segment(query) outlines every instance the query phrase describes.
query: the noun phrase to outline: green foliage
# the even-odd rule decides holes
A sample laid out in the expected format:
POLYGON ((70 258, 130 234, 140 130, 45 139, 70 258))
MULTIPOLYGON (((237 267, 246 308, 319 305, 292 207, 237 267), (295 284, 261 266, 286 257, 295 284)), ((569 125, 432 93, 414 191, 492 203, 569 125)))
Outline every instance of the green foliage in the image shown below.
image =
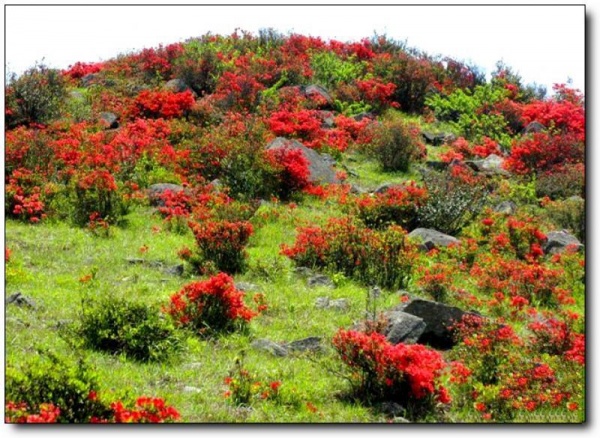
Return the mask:
POLYGON ((572 197, 564 200, 560 200, 548 203, 545 207, 545 211, 548 218, 561 229, 566 229, 573 233, 581 242, 585 241, 585 200, 582 198, 576 197, 572 197))
POLYGON ((43 403, 51 403, 60 408, 60 420, 66 423, 87 423, 92 416, 101 417, 109 413, 109 409, 92 396, 99 387, 97 374, 81 359, 75 362, 48 352, 41 351, 38 355, 30 356, 26 366, 18 369, 9 365, 6 370, 6 380, 5 397, 7 401, 24 402, 31 407, 36 407, 43 403))
POLYGON ((366 63, 363 61, 358 61, 354 55, 347 60, 343 60, 339 56, 332 52, 319 52, 314 54, 311 59, 311 67, 313 71, 315 82, 325 87, 326 89, 331 90, 342 84, 347 84, 361 78, 365 74, 366 63))
POLYGON ((508 123, 503 115, 494 110, 494 105, 503 101, 508 95, 508 90, 487 84, 476 86, 473 91, 466 89, 457 89, 447 97, 436 93, 426 98, 425 103, 433 110, 437 120, 448 122, 462 136, 474 142, 481 142, 484 136, 494 140, 505 146, 509 146, 511 139, 507 131, 508 123))
POLYGON ((376 158, 382 167, 384 171, 399 171, 404 172, 408 171, 411 163, 419 159, 423 156, 425 151, 423 146, 418 137, 418 129, 416 125, 407 123, 401 119, 390 117, 379 123, 373 124, 368 128, 373 139, 370 145, 367 146, 368 153, 376 158))
POLYGON ((535 185, 535 189, 537 197, 548 197, 554 200, 567 198, 573 196, 585 196, 585 168, 581 165, 566 165, 561 169, 557 169, 551 172, 538 174, 535 185))
POLYGON ((174 331, 174 327, 171 321, 161 316, 158 308, 134 301, 112 297, 95 300, 89 308, 84 308, 81 321, 80 333, 87 347, 113 354, 122 354, 131 359, 144 362, 149 361, 157 361, 165 359, 179 348, 179 340, 174 331))
POLYGON ((58 70, 49 68, 42 64, 36 64, 35 66, 27 70, 20 76, 13 73, 8 79, 8 86, 6 90, 6 106, 9 113, 7 117, 7 126, 12 127, 24 124, 28 125, 34 123, 46 123, 59 117, 63 105, 67 96, 66 83, 58 70))
POLYGON ((173 70, 174 76, 179 78, 185 82, 190 88, 200 96, 214 92, 218 80, 224 69, 223 63, 218 56, 218 47, 214 44, 201 42, 197 40, 192 40, 184 45, 184 51, 183 55, 177 58, 173 70))
POLYGON ((169 183, 180 184, 182 179, 172 171, 157 162, 155 158, 148 156, 148 154, 143 154, 137 161, 132 172, 131 181, 135 182, 141 188, 145 188, 157 183, 169 183))
POLYGON ((463 228, 481 211, 487 200, 487 189, 482 182, 476 183, 466 181, 447 172, 427 172, 423 177, 428 196, 424 204, 419 209, 417 214, 419 227, 431 228, 446 234, 456 234, 463 228))

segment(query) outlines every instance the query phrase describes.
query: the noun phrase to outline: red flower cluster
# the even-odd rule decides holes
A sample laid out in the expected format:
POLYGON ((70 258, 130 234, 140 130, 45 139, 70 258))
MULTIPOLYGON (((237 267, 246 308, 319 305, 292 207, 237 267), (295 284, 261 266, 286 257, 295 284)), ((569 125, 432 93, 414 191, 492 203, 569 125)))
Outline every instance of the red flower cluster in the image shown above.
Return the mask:
POLYGON ((63 70, 62 74, 69 77, 73 79, 79 79, 89 74, 97 73, 103 69, 103 63, 87 63, 77 62, 65 70, 63 70))
POLYGON ((198 249, 199 256, 207 269, 206 264, 214 266, 216 270, 232 274, 243 270, 246 255, 244 249, 253 231, 252 225, 246 221, 239 221, 233 222, 225 220, 206 220, 200 223, 189 221, 188 224, 194 234, 198 249))
POLYGON ((257 314, 247 307, 243 301, 244 293, 236 289, 233 278, 223 272, 204 281, 193 282, 185 286, 178 292, 172 295, 169 303, 164 310, 168 314, 179 324, 191 328, 201 335, 210 334, 222 331, 231 331, 250 321, 257 314))
POLYGON ((37 408, 38 413, 32 413, 26 403, 15 403, 10 401, 6 403, 5 410, 5 423, 57 423, 60 413, 60 409, 51 403, 43 403, 37 408))
POLYGON ((283 147, 266 151, 268 161, 276 173, 278 181, 278 189, 280 197, 284 199, 288 199, 292 193, 300 191, 306 188, 310 185, 309 177, 310 177, 309 163, 301 150, 297 149, 291 149, 283 147))
POLYGON ((106 419, 93 417, 90 421, 92 423, 171 423, 175 422, 181 418, 180 414, 174 407, 166 405, 163 399, 150 397, 139 397, 136 402, 134 408, 126 408, 121 401, 111 403, 110 407, 112 411, 112 416, 106 419))
POLYGON ((446 365, 441 354, 423 345, 391 344, 380 333, 372 333, 368 334, 354 331, 348 331, 340 329, 333 338, 333 344, 343 362, 352 369, 354 382, 360 389, 369 393, 370 398, 381 399, 393 399, 411 405, 417 405, 427 401, 430 409, 433 400, 448 404, 450 400, 446 389, 437 382, 446 365))
POLYGON ((130 112, 132 117, 159 118, 176 118, 182 116, 191 110, 195 102, 192 92, 188 90, 180 93, 174 93, 167 91, 157 91, 143 90, 136 98, 130 112))

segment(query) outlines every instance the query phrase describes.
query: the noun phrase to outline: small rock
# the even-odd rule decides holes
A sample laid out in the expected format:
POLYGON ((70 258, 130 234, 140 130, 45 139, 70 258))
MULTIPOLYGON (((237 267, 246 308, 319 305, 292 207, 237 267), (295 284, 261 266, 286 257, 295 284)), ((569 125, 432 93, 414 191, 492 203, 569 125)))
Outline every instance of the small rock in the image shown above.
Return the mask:
POLYGON ((416 238, 422 241, 421 245, 421 249, 428 251, 434 248, 442 247, 446 247, 453 244, 459 244, 460 242, 457 238, 447 235, 436 230, 423 228, 417 228, 409 233, 407 237, 414 239, 416 238))
POLYGON ((105 126, 106 126, 106 129, 115 129, 119 127, 118 116, 111 112, 101 112, 100 114, 100 118, 105 126))
POLYGON ((304 277, 308 277, 313 275, 313 270, 307 267, 301 266, 294 268, 294 272, 299 275, 304 277))
POLYGON ((350 193, 355 194, 364 194, 369 192, 365 189, 357 185, 353 184, 351 184, 350 189, 350 193))
POLYGON ((344 311, 349 309, 349 303, 347 299, 343 298, 340 299, 331 300, 330 299, 328 308, 341 311, 344 311))
POLYGON ((202 390, 196 387, 190 386, 186 386, 183 388, 183 392, 192 393, 198 393, 202 392, 202 390))
POLYGON ((378 194, 382 194, 388 191, 389 189, 403 187, 401 184, 393 183, 383 183, 375 189, 374 189, 372 193, 378 194))
POLYGON ((384 333, 387 339, 391 344, 406 343, 412 344, 417 342, 426 329, 426 324, 422 318, 405 312, 397 311, 393 311, 391 312, 387 312, 387 316, 389 323, 384 333))
POLYGON ((517 209, 517 205, 512 201, 503 201, 494 207, 493 211, 500 213, 508 215, 513 215, 516 213, 517 209))
POLYGON ((395 402, 383 402, 380 407, 381 413, 387 416, 395 417, 399 417, 401 414, 405 414, 406 411, 404 407, 399 404, 395 402))
POLYGON ((523 129, 523 133, 527 134, 530 133, 537 133, 545 131, 546 129, 544 125, 537 121, 532 121, 523 129))
POLYGON ((166 268, 165 273, 172 275, 178 276, 182 276, 184 272, 184 266, 183 264, 179 264, 166 268))
POLYGON ((574 236, 565 230, 553 231, 546 234, 548 240, 541 246, 545 254, 554 254, 563 252, 569 247, 575 248, 579 252, 583 251, 584 245, 574 236))
POLYGON ((426 161, 424 165, 433 170, 440 171, 440 172, 446 170, 448 167, 448 163, 447 163, 440 161, 426 161))
POLYGON ((236 282, 235 285, 236 289, 246 292, 250 292, 257 291, 261 288, 258 286, 252 283, 246 282, 236 282))
POLYGON ((321 341, 321 337, 308 337, 303 339, 290 342, 285 346, 288 351, 302 352, 309 351, 320 351, 322 348, 321 341))
POLYGON ((329 307, 330 298, 328 297, 320 297, 316 299, 315 306, 318 309, 325 309, 329 307))
POLYGON ((256 349, 265 351, 270 353, 278 357, 285 357, 288 353, 287 349, 279 344, 267 339, 259 339, 252 342, 251 346, 256 349))
POLYGON ((333 104, 333 100, 330 95, 328 91, 323 87, 316 84, 312 84, 304 87, 303 92, 308 98, 321 100, 322 104, 318 106, 321 108, 325 108, 329 107, 333 104))
POLYGON ((24 295, 23 296, 21 292, 17 292, 10 295, 5 301, 6 304, 14 304, 18 306, 23 306, 35 309, 37 306, 34 300, 24 295))
POLYGON ((308 286, 312 288, 315 287, 324 287, 335 288, 335 285, 331 279, 327 276, 322 274, 316 274, 309 278, 308 279, 308 286))
POLYGON ((170 80, 164 84, 163 89, 177 93, 186 92, 184 91, 190 90, 190 88, 182 79, 178 78, 175 78, 170 80))
POLYGON ((88 87, 93 84, 95 83, 98 78, 98 74, 91 73, 86 75, 81 78, 81 83, 83 87, 88 87))
POLYGON ((147 191, 148 195, 151 205, 160 207, 164 206, 164 201, 161 197, 167 192, 178 193, 184 190, 183 186, 177 184, 167 183, 158 183, 150 186, 147 191))

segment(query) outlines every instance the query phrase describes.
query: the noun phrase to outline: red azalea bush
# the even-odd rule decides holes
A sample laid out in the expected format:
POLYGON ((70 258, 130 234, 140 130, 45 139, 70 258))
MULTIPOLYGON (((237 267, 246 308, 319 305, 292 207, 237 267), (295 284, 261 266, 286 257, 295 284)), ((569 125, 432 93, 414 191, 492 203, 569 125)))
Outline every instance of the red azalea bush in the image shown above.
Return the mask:
POLYGON ((309 178, 310 176, 309 163, 301 150, 285 148, 277 148, 266 151, 267 160, 274 170, 277 182, 275 191, 278 196, 283 199, 289 199, 292 194, 307 188, 310 184, 309 178))
POLYGON ((555 410, 559 413, 572 396, 570 389, 558 386, 558 377, 555 370, 547 363, 541 360, 515 332, 511 326, 501 321, 495 322, 476 316, 468 316, 455 326, 455 332, 459 342, 451 354, 462 361, 458 368, 462 371, 452 380, 456 385, 454 391, 458 402, 471 409, 483 420, 500 422, 513 421, 520 414, 527 414, 539 410, 555 410))
POLYGON ((506 168, 511 171, 518 174, 529 174, 550 171, 560 166, 567 164, 575 164, 584 162, 585 154, 585 146, 582 140, 578 138, 575 134, 569 133, 556 135, 552 135, 546 132, 540 132, 514 141, 511 148, 511 152, 505 163, 506 168))
POLYGON ((92 417, 89 423, 174 423, 182 417, 175 408, 166 404, 164 400, 160 398, 143 396, 136 399, 135 406, 128 408, 121 401, 117 401, 110 404, 111 413, 105 418, 92 417))
POLYGON ((37 410, 30 410, 25 402, 15 403, 10 401, 6 403, 5 410, 5 423, 57 423, 60 415, 60 409, 51 403, 43 403, 38 406, 37 410))
POLYGON ((97 73, 103 69, 103 63, 87 63, 77 62, 70 66, 67 70, 63 70, 62 74, 71 78, 72 79, 79 79, 89 74, 97 73))
POLYGON ((358 216, 369 228, 382 228, 392 224, 397 224, 408 230, 412 230, 416 227, 417 219, 417 212, 420 207, 425 201, 427 194, 426 190, 418 186, 413 182, 396 187, 392 187, 381 193, 377 193, 373 195, 364 195, 359 197, 356 202, 358 210, 358 216))
POLYGON ((159 118, 174 118, 181 117, 191 110, 195 102, 193 95, 190 90, 179 93, 175 93, 168 91, 157 91, 143 90, 136 98, 130 112, 132 117, 159 118))
POLYGON ((450 400, 446 388, 438 382, 446 365, 440 353, 422 345, 390 344, 381 333, 365 333, 340 329, 333 338, 333 345, 342 360, 351 370, 350 381, 357 397, 373 402, 391 400, 398 402, 407 409, 407 414, 413 419, 432 413, 437 402, 447 404, 450 400))
POLYGON ((223 272, 206 280, 189 283, 178 292, 172 295, 169 303, 164 310, 181 326, 188 327, 203 336, 242 329, 257 314, 243 304, 244 293, 236 289, 233 278, 223 272))
POLYGON ((412 267, 412 261, 416 254, 416 247, 407 241, 405 230, 398 226, 392 226, 382 231, 374 231, 356 222, 351 217, 330 219, 324 227, 313 227, 299 228, 294 246, 282 245, 282 253, 293 260, 298 265, 332 270, 369 284, 375 283, 386 288, 397 288, 405 286, 409 279, 412 267))
POLYGON ((75 194, 73 220, 77 225, 87 225, 91 214, 95 213, 104 220, 109 223, 115 223, 119 222, 126 212, 126 206, 118 192, 118 188, 114 176, 108 171, 99 169, 87 172, 83 172, 75 177, 75 194))
POLYGON ((246 254, 244 249, 253 231, 252 225, 248 221, 209 220, 198 223, 189 220, 188 224, 194 235, 197 245, 197 251, 198 261, 194 262, 198 264, 202 270, 210 272, 215 270, 226 272, 231 274, 240 272, 244 269, 245 265, 246 254))

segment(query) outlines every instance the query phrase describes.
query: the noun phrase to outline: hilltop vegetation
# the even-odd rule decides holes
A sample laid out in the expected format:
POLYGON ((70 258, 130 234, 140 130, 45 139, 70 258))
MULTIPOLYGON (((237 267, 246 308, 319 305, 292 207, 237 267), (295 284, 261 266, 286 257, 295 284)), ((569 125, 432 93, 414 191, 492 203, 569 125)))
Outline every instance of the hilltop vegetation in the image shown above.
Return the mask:
POLYGON ((449 58, 433 57, 382 36, 347 43, 265 30, 258 34, 211 35, 122 55, 101 63, 78 63, 61 72, 39 64, 10 79, 5 90, 6 337, 6 420, 14 422, 585 422, 585 126, 584 95, 564 85, 556 85, 551 98, 540 87, 525 85, 511 68, 500 63, 488 82, 476 67, 449 58))

